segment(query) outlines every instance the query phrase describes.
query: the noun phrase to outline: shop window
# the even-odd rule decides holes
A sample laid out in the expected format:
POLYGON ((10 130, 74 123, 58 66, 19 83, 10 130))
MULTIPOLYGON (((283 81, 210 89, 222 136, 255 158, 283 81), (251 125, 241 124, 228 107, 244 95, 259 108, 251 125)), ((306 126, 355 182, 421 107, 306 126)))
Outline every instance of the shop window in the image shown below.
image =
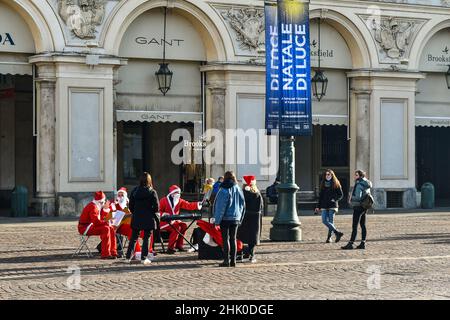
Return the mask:
POLYGON ((123 127, 123 173, 125 182, 133 184, 138 180, 143 168, 143 128, 141 124, 129 123, 125 123, 123 127))
POLYGON ((347 127, 343 126, 321 126, 322 134, 322 167, 347 167, 349 162, 348 146, 347 133, 347 127))

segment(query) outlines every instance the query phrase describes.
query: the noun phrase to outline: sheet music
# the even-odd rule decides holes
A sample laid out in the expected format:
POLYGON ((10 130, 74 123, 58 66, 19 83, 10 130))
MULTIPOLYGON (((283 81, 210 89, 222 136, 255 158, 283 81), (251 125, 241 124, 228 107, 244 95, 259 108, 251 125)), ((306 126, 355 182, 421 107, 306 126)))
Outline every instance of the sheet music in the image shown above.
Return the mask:
POLYGON ((112 226, 119 226, 121 222, 126 214, 125 212, 119 210, 115 212, 112 220, 111 223, 112 226))

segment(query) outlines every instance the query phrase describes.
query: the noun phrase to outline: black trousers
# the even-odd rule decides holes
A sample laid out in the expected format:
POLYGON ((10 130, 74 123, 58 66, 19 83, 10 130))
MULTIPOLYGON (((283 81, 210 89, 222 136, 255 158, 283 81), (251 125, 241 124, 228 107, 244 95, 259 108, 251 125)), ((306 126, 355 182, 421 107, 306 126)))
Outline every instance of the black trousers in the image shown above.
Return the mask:
POLYGON ((234 222, 223 221, 220 226, 223 240, 223 248, 224 260, 227 264, 229 262, 236 263, 237 247, 237 243, 236 239, 237 237, 238 223, 234 222))
MULTIPOLYGON (((153 231, 154 230, 144 230, 144 235, 142 249, 141 256, 141 260, 145 260, 148 254, 149 243, 149 239, 153 231)), ((142 230, 132 229, 132 236, 130 241, 129 244, 126 256, 126 259, 130 259, 131 255, 134 250, 136 242, 138 238, 141 231, 142 230)))
POLYGON ((350 240, 350 242, 354 242, 356 240, 358 225, 358 223, 361 227, 362 238, 361 239, 362 241, 366 241, 367 232, 366 227, 366 214, 367 210, 361 207, 355 207, 354 210, 353 215, 352 232, 350 240))

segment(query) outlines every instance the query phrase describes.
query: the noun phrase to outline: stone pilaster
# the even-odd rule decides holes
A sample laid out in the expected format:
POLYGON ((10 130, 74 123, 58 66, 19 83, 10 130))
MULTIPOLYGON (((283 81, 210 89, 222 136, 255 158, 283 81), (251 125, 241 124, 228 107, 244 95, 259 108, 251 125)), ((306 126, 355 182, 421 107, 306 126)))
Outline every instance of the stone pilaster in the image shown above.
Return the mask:
POLYGON ((226 105, 225 100, 226 94, 226 90, 224 87, 212 86, 209 88, 211 96, 211 117, 212 121, 210 129, 215 129, 220 131, 223 135, 223 144, 220 148, 216 148, 216 158, 219 162, 221 158, 222 159, 221 163, 216 163, 211 165, 211 176, 215 179, 225 173, 225 144, 226 146, 225 137, 226 128, 225 115, 225 111, 226 105))
POLYGON ((51 216, 55 215, 55 138, 55 87, 56 81, 52 79, 39 79, 39 89, 38 93, 40 102, 38 118, 38 137, 37 141, 38 145, 37 152, 37 183, 36 206, 36 212, 41 216, 51 216))

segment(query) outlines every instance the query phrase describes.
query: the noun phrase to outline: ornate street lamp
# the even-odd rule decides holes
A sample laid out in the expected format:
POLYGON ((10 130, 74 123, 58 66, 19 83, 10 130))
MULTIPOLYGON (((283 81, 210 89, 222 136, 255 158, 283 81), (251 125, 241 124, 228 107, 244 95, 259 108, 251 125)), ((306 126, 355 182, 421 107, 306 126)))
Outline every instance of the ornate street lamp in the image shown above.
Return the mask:
POLYGON ((159 90, 163 93, 164 97, 169 90, 170 91, 173 74, 173 72, 169 70, 168 64, 165 60, 166 46, 166 25, 167 11, 167 7, 168 6, 164 7, 164 24, 163 47, 163 62, 159 63, 160 67, 158 71, 155 74, 157 78, 158 82, 159 90))
POLYGON ((312 85, 313 95, 320 101, 326 94, 328 84, 328 80, 321 69, 321 28, 320 30, 321 23, 321 19, 319 16, 318 21, 318 69, 317 69, 315 74, 311 81, 312 85))
POLYGON ((448 88, 449 90, 450 88, 450 64, 449 66, 449 70, 447 71, 445 77, 446 75, 446 80, 448 88))

